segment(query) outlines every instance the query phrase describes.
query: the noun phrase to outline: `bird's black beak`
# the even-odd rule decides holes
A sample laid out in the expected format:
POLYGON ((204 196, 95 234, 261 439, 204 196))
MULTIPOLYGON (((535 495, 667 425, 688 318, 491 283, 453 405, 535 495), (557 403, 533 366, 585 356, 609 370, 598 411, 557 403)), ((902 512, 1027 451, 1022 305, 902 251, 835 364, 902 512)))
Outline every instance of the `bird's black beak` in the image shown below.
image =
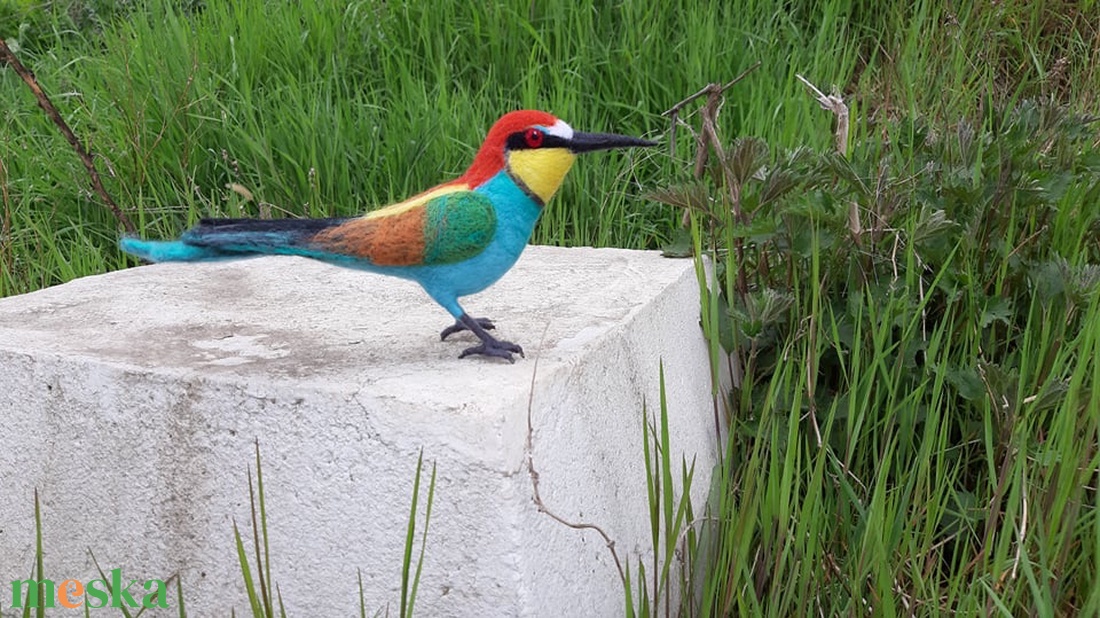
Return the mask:
POLYGON ((581 153, 608 149, 657 146, 656 142, 628 136, 608 133, 596 133, 574 132, 572 138, 566 141, 569 149, 572 153, 581 153))

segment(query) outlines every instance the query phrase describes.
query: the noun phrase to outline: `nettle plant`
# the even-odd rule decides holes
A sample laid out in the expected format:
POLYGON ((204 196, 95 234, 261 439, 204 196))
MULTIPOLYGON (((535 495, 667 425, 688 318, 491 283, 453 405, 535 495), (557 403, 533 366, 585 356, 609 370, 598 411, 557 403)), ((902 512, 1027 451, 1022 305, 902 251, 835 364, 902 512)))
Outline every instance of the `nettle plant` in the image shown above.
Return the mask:
MULTIPOLYGON (((852 435, 863 421, 916 430, 928 405, 957 407, 961 462, 967 448, 980 448, 981 408, 972 402, 993 401, 999 431, 996 449, 1006 448, 1014 418, 1025 398, 1032 413, 1053 409, 1065 399, 1069 366, 1059 355, 1062 343, 1075 339, 1082 328, 1082 309, 1100 285, 1100 163, 1097 122, 1054 107, 1025 102, 1008 111, 988 111, 980 121, 940 127, 917 119, 877 125, 845 155, 800 149, 776 154, 757 138, 737 138, 725 150, 700 141, 715 156, 697 155, 695 182, 656 191, 652 199, 686 209, 695 231, 696 248, 716 257, 716 337, 732 359, 732 389, 728 409, 736 430, 752 432, 766 398, 780 409, 798 406, 813 421, 818 445, 824 439, 850 457, 852 435), (799 392, 767 387, 788 362, 806 365, 799 392), (871 358, 882 379, 856 382, 849 370, 871 358), (832 413, 831 433, 822 436, 816 420, 821 410, 832 413), (878 408, 881 417, 854 421, 848 414, 878 408)), ((691 253, 691 235, 685 234, 665 250, 671 254, 691 253)))

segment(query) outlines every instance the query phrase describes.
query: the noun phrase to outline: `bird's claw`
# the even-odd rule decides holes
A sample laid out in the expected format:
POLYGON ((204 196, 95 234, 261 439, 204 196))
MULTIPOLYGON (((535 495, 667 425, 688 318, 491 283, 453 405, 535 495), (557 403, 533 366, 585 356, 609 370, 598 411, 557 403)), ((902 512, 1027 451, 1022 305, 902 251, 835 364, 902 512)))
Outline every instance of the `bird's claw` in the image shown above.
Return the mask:
POLYGON ((524 354, 521 346, 510 342, 491 339, 480 344, 466 349, 460 354, 459 358, 464 358, 471 355, 481 355, 505 359, 511 363, 516 362, 512 355, 514 352, 524 358, 524 354))
MULTIPOLYGON (((444 329, 440 334, 440 339, 445 341, 448 336, 456 333, 470 330, 467 326, 456 320, 456 323, 444 329)), ((489 330, 495 329, 495 326, 491 320, 487 318, 472 318, 482 329, 489 330)))
POLYGON ((510 342, 497 340, 485 331, 495 327, 490 320, 483 318, 473 318, 464 313, 458 318, 456 324, 446 329, 441 333, 441 337, 445 338, 449 335, 464 330, 470 330, 481 340, 481 344, 465 349, 458 358, 463 358, 473 355, 479 355, 504 359, 512 363, 516 362, 512 354, 524 355, 522 348, 518 345, 510 342))

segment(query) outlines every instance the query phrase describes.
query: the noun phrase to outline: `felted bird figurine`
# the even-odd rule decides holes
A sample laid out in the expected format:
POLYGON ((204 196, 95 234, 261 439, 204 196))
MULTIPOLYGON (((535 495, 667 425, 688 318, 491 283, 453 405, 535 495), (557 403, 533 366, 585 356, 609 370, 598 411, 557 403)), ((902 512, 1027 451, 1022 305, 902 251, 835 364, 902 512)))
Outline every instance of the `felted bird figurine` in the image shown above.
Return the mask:
POLYGON ((414 280, 456 320, 441 332, 441 339, 467 329, 479 338, 481 344, 465 349, 459 356, 481 355, 514 361, 513 354, 524 355, 520 345, 496 339, 487 332, 495 327, 490 319, 469 317, 457 299, 483 290, 495 282, 514 265, 527 244, 542 209, 560 187, 577 154, 606 149, 655 146, 654 142, 617 134, 579 132, 547 112, 524 110, 507 113, 494 124, 465 174, 398 203, 352 218, 299 219, 205 219, 173 241, 153 241, 124 236, 120 241, 120 249, 150 262, 223 260, 273 254, 305 256, 332 264, 414 280))

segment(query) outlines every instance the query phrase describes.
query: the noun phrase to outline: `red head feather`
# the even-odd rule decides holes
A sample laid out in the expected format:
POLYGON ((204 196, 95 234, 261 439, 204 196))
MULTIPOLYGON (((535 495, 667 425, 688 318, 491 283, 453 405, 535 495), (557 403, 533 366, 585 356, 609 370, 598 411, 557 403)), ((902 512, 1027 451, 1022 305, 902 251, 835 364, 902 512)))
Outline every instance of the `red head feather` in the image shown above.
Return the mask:
POLYGON ((557 118, 549 113, 532 110, 520 110, 505 114, 493 125, 476 155, 472 164, 462 176, 448 184, 459 183, 465 184, 473 188, 485 183, 501 170, 505 166, 504 153, 505 143, 509 135, 535 125, 548 127, 557 122, 557 118))

